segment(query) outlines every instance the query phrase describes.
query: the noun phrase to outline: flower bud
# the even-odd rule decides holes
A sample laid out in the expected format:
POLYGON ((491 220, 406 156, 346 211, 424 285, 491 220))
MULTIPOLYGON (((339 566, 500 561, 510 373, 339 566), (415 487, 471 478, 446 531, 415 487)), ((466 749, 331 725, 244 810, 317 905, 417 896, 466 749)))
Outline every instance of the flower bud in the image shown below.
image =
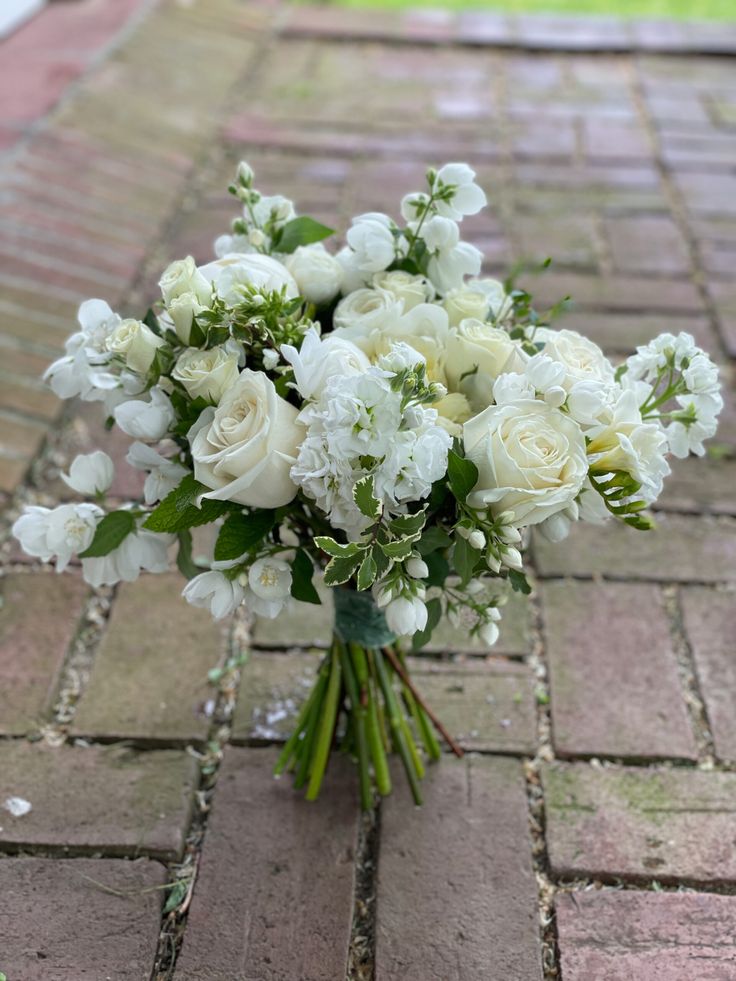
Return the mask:
POLYGON ((479 630, 479 635, 484 644, 490 647, 494 645, 498 639, 500 632, 496 622, 491 621, 482 625, 479 630))
POLYGON ((428 565, 418 556, 411 556, 405 564, 406 571, 413 579, 423 579, 427 577, 429 573, 428 565))
POLYGON ((474 548, 480 551, 486 546, 486 538, 483 532, 479 529, 475 529, 469 534, 468 539, 469 544, 474 548))
POLYGON ((254 173, 249 164, 245 161, 240 161, 237 168, 237 178, 241 185, 245 187, 250 187, 254 178, 254 173))
POLYGON ((508 567, 513 569, 520 570, 523 568, 523 562, 521 554, 515 547, 511 546, 506 549, 502 554, 502 562, 508 567))

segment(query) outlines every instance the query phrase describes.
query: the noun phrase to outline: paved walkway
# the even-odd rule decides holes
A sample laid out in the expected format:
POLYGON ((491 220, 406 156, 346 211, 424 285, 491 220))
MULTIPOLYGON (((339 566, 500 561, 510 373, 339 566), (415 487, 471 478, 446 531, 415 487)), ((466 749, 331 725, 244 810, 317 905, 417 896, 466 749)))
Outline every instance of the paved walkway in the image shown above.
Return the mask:
MULTIPOLYGON (((9 980, 340 981, 344 978, 431 981, 732 981, 736 976, 736 712, 734 584, 736 580, 736 417, 730 388, 716 458, 679 466, 662 503, 659 533, 577 531, 570 548, 534 544, 535 603, 512 611, 500 645, 489 658, 449 634, 438 642, 444 658, 422 666, 421 685, 472 755, 434 769, 421 812, 400 791, 367 821, 355 811, 350 772, 336 763, 323 801, 309 806, 269 775, 287 709, 301 695, 329 626, 318 618, 222 630, 178 600, 178 578, 161 577, 93 595, 75 575, 57 577, 29 565, 7 544, 0 637, 0 969, 9 980), (249 642, 254 652, 241 673, 237 657, 249 642)), ((467 223, 496 271, 519 255, 555 256, 555 267, 533 287, 546 300, 571 292, 579 302, 567 319, 619 354, 662 329, 690 329, 725 366, 736 351, 736 60, 676 50, 733 51, 733 31, 669 32, 668 53, 652 53, 652 26, 627 28, 625 52, 619 25, 560 27, 559 22, 431 15, 390 18, 214 0, 205 3, 82 0, 54 5, 0 46, 0 483, 6 524, 24 500, 51 501, 64 492, 57 475, 72 453, 106 439, 92 412, 65 417, 36 379, 73 325, 76 304, 90 294, 139 310, 165 261, 189 251, 202 260, 233 210, 224 188, 236 160, 247 154, 267 190, 283 190, 314 215, 342 225, 358 209, 392 209, 430 161, 472 160, 493 203, 489 213, 467 223)), ((124 471, 116 488, 124 496, 136 483, 124 471)))

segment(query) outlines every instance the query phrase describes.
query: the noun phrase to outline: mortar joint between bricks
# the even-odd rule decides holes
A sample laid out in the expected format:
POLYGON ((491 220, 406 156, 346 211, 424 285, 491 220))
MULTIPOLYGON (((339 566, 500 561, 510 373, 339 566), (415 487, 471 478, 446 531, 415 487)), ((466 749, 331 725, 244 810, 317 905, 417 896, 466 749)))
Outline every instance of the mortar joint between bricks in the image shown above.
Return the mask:
POLYGON ((381 813, 381 803, 379 798, 371 811, 362 813, 355 864, 355 882, 353 916, 350 935, 347 976, 346 981, 375 981, 377 877, 380 841, 381 813))

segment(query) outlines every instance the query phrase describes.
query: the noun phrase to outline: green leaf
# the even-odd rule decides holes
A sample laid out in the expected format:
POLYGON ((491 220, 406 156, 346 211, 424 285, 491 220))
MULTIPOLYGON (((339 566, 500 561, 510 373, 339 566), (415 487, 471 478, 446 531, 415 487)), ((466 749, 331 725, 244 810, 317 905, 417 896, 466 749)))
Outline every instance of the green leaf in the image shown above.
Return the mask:
POLYGON ((193 503, 199 495, 207 491, 207 487, 197 482, 192 474, 188 474, 175 489, 171 491, 145 521, 144 528, 161 533, 172 533, 210 523, 235 506, 231 502, 203 499, 200 509, 193 503))
POLYGON ((390 558, 401 561, 410 555, 413 548, 414 541, 410 538, 392 541, 379 545, 384 554, 390 558))
MULTIPOLYGON (((169 913, 176 909, 184 900, 187 894, 189 886, 186 880, 182 879, 176 881, 169 887, 169 891, 167 899, 163 909, 164 914, 169 913)), ((1 981, 4 976, 0 976, 1 981)))
POLYGON ((461 580, 462 584, 467 583, 472 577, 476 566, 481 556, 480 551, 469 544, 468 540, 457 534, 453 551, 453 562, 455 570, 461 580))
POLYGON ((363 515, 367 517, 373 521, 377 521, 381 513, 381 505, 374 495, 374 480, 372 475, 368 475, 357 482, 353 489, 353 497, 356 505, 363 515))
POLYGON ((525 595, 529 595, 532 591, 531 587, 524 573, 518 570, 510 569, 508 574, 511 585, 514 591, 519 592, 525 595))
POLYGON ((360 591, 370 588, 375 580, 377 573, 377 565, 373 556, 369 551, 365 556, 359 568, 357 578, 357 589, 360 591))
POLYGON ((336 557, 331 559, 325 570, 324 579, 325 585, 330 586, 334 586, 342 584, 348 581, 351 577, 361 561, 361 555, 346 557, 336 557))
POLYGON ((397 537, 414 536, 420 532, 424 525, 426 518, 426 510, 425 509, 415 514, 411 514, 403 515, 392 520, 389 524, 390 529, 397 537))
POLYGON ((434 525, 426 529, 416 546, 419 553, 424 557, 437 550, 447 548, 451 543, 451 539, 445 530, 438 526, 434 525))
POLYGON ((433 632, 440 621, 442 614, 442 604, 440 598, 433 598, 426 603, 428 617, 426 627, 421 631, 417 631, 414 635, 412 643, 413 650, 417 650, 427 644, 431 638, 433 632))
POLYGON ((228 515, 219 532, 214 551, 214 557, 216 561, 227 561, 236 559, 262 541, 275 524, 275 512, 271 510, 254 510, 247 513, 240 511, 228 515))
POLYGON ((442 587, 450 573, 450 565, 442 551, 436 550, 425 556, 424 560, 428 568, 428 574, 425 578, 425 583, 429 586, 433 586, 442 587))
POLYGON ((105 556, 118 547, 129 534, 135 530, 136 524, 134 515, 129 511, 113 511, 106 515, 97 526, 91 543, 87 549, 79 554, 80 559, 105 556))
POLYGON ((448 454, 448 475, 451 488, 454 495, 458 501, 464 502, 470 492, 476 484, 479 476, 477 467, 471 461, 464 458, 451 449, 448 454))
POLYGON ((298 247, 321 241, 333 234, 334 230, 307 216, 300 216, 290 221, 283 226, 274 244, 276 251, 283 253, 293 253, 298 247))
POLYGON ((357 554, 362 548, 358 543, 352 542, 344 544, 339 543, 332 538, 327 536, 315 536, 314 543, 323 551, 333 557, 349 557, 357 554))
POLYGON ((291 595, 297 600, 317 605, 321 605, 321 600, 317 591, 313 584, 314 567, 308 554, 302 549, 298 549, 291 565, 292 576, 291 595))
POLYGON ((178 532, 178 541, 179 545, 177 555, 177 566, 179 570, 187 579, 191 579, 197 575, 202 571, 194 562, 192 556, 192 536, 190 531, 188 529, 178 532))

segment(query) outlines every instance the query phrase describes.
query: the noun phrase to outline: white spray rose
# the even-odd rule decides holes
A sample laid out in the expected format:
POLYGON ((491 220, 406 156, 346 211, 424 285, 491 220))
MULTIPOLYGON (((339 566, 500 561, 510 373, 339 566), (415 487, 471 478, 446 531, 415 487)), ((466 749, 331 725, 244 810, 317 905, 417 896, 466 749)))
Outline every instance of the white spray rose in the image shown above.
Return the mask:
POLYGON ((466 456, 478 467, 479 480, 467 500, 471 507, 482 508, 490 506, 494 514, 510 511, 514 512, 514 524, 520 527, 538 523, 569 505, 579 493, 588 472, 588 462, 584 437, 578 425, 562 412, 539 400, 523 399, 518 401, 489 407, 466 423, 462 429, 466 456))
POLYGON ((304 435, 304 429, 297 421, 297 409, 278 396, 271 380, 263 373, 245 369, 221 400, 219 407, 204 410, 188 435, 191 446, 195 478, 212 489, 205 497, 221 500, 230 500, 252 507, 273 508, 289 503, 298 491, 289 474, 304 435))
POLYGON ((206 304, 211 299, 211 287, 208 281, 197 268, 195 261, 191 255, 183 259, 172 262, 167 268, 159 281, 159 286, 164 300, 167 306, 176 298, 184 294, 193 293, 201 304, 206 304))
POLYGON ((341 290, 343 281, 343 269, 338 260, 327 251, 322 244, 317 244, 300 247, 284 259, 284 264, 295 280, 300 294, 306 301, 317 306, 324 306, 333 300, 341 290))
POLYGON ((196 576, 189 581, 183 590, 182 595, 188 603, 194 606, 209 609, 214 619, 219 620, 233 613, 242 603, 245 595, 243 587, 237 579, 230 579, 218 570, 210 570, 196 576))
POLYGON ((98 450, 89 454, 77 455, 72 463, 68 474, 61 473, 62 480, 77 493, 88 496, 103 494, 110 488, 114 475, 114 465, 109 455, 102 451, 98 450))
POLYGON ((203 398, 216 404, 227 390, 234 384, 238 377, 238 355, 228 351, 223 347, 219 346, 206 350, 189 348, 180 355, 170 376, 182 384, 192 399, 203 398))
POLYGON ((482 409, 492 401, 493 382, 503 373, 516 371, 524 367, 519 348, 506 331, 479 320, 468 318, 450 332, 446 353, 445 372, 450 390, 461 391, 467 395, 474 408, 482 409))
POLYGON ((234 305, 241 301, 245 287, 252 286, 264 292, 279 291, 285 287, 287 298, 297 297, 299 291, 293 277, 283 264, 270 256, 257 253, 248 254, 232 253, 199 268, 198 272, 213 286, 218 296, 229 304, 234 305))
POLYGON ((395 344, 406 344, 420 354, 425 362, 428 376, 430 380, 445 384, 444 363, 450 331, 446 312, 437 304, 422 303, 414 307, 407 313, 395 319, 389 319, 379 328, 372 331, 369 337, 369 344, 370 353, 373 358, 388 354, 395 344))
POLYGON ((316 330, 312 328, 306 334, 299 350, 290 345, 283 345, 281 349, 284 358, 293 367, 296 386, 303 398, 307 399, 320 395, 328 379, 335 375, 349 375, 360 374, 367 370, 370 364, 368 358, 361 349, 351 342, 333 333, 321 340, 316 330))
POLYGON ((115 421, 123 432, 136 439, 152 442, 162 439, 174 424, 175 415, 169 398, 161 388, 155 386, 149 391, 150 401, 132 400, 121 403, 114 410, 113 414, 115 421))
POLYGON ((189 344, 191 332, 195 316, 203 312, 207 307, 199 301, 196 293, 190 291, 181 294, 170 301, 167 306, 167 311, 170 317, 179 340, 184 344, 189 344))
POLYGON ((613 367, 598 345, 575 331, 564 329, 539 328, 535 334, 535 341, 544 342, 543 354, 566 367, 566 378, 560 383, 569 392, 576 382, 596 380, 612 386, 615 381, 613 367))
POLYGON ((417 305, 426 303, 434 298, 434 290, 431 284, 424 276, 412 274, 402 270, 387 271, 375 273, 371 281, 375 289, 382 290, 390 294, 396 299, 402 301, 404 312, 408 312, 417 305))
POLYGON ((392 263, 395 255, 395 240, 392 230, 393 224, 388 216, 380 213, 367 213, 353 218, 351 227, 346 234, 346 240, 354 252, 357 266, 362 272, 369 273, 384 270, 392 263))
POLYGON ((391 294, 382 290, 363 288, 344 296, 335 309, 333 320, 335 331, 346 331, 343 335, 357 344, 365 351, 368 346, 366 340, 372 331, 383 328, 389 323, 398 319, 403 313, 403 302, 391 294))
POLYGON ((444 298, 443 304, 448 313, 451 326, 458 326, 462 320, 469 318, 502 322, 508 317, 512 310, 512 303, 505 291, 503 284, 497 280, 488 278, 471 280, 461 287, 447 292, 444 298))
POLYGON ((116 327, 108 338, 106 344, 107 349, 110 353, 123 357, 128 368, 135 372, 143 375, 147 373, 153 362, 157 349, 164 345, 164 341, 145 324, 135 319, 130 318, 124 320, 116 327))

